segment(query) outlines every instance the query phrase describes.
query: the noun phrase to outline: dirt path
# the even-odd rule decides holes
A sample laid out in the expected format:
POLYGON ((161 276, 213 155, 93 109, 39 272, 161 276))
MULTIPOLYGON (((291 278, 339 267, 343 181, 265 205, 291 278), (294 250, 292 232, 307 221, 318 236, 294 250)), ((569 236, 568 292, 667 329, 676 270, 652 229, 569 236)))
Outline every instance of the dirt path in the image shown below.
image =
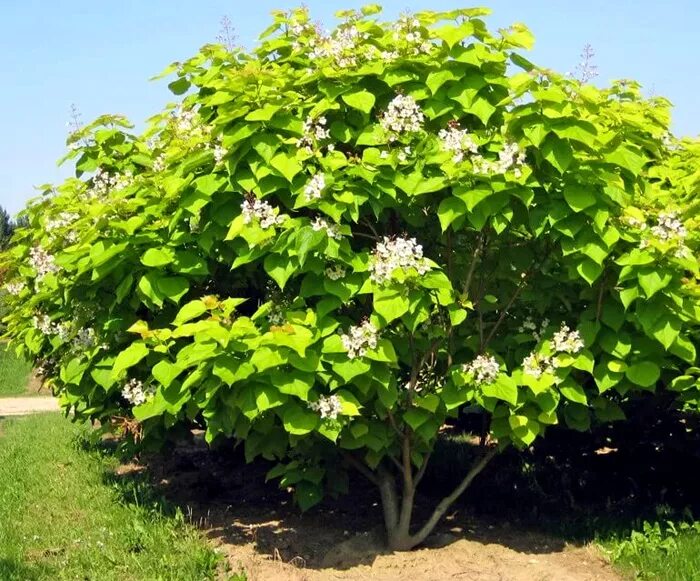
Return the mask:
POLYGON ((16 397, 0 398, 0 417, 5 416, 9 416, 26 415, 34 413, 46 412, 59 410, 58 401, 52 397, 38 397, 16 397))

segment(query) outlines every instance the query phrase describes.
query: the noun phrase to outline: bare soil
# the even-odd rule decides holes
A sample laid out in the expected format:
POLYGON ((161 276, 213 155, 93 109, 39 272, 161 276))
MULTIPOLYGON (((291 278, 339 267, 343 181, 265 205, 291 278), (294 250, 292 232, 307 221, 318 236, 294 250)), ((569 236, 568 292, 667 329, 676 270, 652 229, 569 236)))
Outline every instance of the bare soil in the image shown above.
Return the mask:
MULTIPOLYGON (((622 579, 594 547, 567 545, 561 540, 522 528, 518 524, 475 517, 463 506, 457 507, 441 524, 424 547, 405 553, 389 553, 384 549, 381 525, 381 511, 375 491, 362 480, 352 480, 351 493, 327 502, 303 515, 293 504, 289 493, 278 489, 275 483, 265 483, 264 475, 269 466, 261 463, 245 465, 240 458, 208 452, 198 445, 180 446, 166 457, 156 456, 121 467, 116 478, 148 478, 168 500, 178 505, 226 557, 233 571, 244 569, 250 581, 323 581, 327 580, 428 581, 455 579, 474 581, 611 581, 622 579)), ((418 520, 425 516, 435 499, 420 499, 416 511, 418 520)))

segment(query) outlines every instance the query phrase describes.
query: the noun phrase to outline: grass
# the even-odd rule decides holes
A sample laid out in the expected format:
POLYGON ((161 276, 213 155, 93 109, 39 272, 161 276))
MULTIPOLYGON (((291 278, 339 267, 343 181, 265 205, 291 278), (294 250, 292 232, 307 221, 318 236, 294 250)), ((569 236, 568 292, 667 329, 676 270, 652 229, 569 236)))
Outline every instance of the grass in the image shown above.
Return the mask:
POLYGON ((117 459, 84 446, 86 429, 74 425, 58 414, 46 414, 7 420, 0 423, 0 570, 2 581, 19 581, 77 579, 108 581, 176 580, 197 581, 216 578, 220 558, 194 529, 188 525, 180 512, 170 510, 155 498, 146 483, 135 479, 120 479, 114 476, 117 459))
POLYGON ((626 535, 614 535, 603 539, 598 543, 619 569, 633 578, 663 581, 684 581, 700 579, 700 522, 687 522, 660 521, 662 522, 644 522, 639 528, 626 535))
POLYGON ((26 393, 27 383, 31 370, 31 366, 26 362, 18 358, 12 351, 7 349, 6 345, 0 344, 0 397, 21 395, 26 393))

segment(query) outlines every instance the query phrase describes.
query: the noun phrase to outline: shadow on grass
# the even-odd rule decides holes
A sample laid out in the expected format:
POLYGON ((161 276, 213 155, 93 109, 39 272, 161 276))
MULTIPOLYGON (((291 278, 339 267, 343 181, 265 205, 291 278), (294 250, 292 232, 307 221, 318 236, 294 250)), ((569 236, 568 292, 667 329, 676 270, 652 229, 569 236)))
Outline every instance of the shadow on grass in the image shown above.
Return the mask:
POLYGON ((46 579, 47 572, 43 567, 35 566, 28 566, 16 560, 8 558, 0 558, 0 578, 4 581, 37 581, 41 579, 46 579))

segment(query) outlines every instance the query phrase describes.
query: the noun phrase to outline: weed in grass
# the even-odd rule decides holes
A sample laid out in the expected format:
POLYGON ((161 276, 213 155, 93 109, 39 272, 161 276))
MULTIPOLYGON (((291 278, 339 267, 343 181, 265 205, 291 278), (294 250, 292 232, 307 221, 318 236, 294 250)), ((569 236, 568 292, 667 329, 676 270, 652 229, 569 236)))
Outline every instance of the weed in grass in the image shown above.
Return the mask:
POLYGON ((700 522, 667 520, 654 522, 644 521, 641 526, 627 534, 604 539, 600 543, 613 562, 639 579, 654 579, 660 581, 683 581, 700 579, 700 522))

